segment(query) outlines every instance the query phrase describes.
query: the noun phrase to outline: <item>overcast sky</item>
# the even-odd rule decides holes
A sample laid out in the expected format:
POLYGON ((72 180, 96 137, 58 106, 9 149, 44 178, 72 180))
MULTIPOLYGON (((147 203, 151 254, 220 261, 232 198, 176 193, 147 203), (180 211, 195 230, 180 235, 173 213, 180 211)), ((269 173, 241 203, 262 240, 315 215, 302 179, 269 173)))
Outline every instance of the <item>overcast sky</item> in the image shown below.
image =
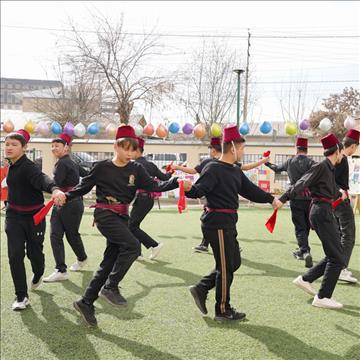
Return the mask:
MULTIPOLYGON (((251 113, 251 119, 255 121, 282 121, 282 116, 279 98, 288 91, 290 84, 294 90, 301 89, 306 92, 306 105, 305 118, 317 102, 332 93, 341 91, 345 86, 359 87, 360 41, 360 3, 343 1, 297 2, 272 1, 236 2, 211 1, 195 2, 127 2, 123 1, 103 2, 92 1, 72 2, 1 1, 1 77, 40 79, 47 79, 46 71, 52 77, 51 67, 55 62, 58 55, 58 43, 61 32, 56 30, 68 28, 67 18, 72 17, 82 29, 91 29, 88 12, 99 11, 114 20, 124 12, 126 28, 132 31, 149 30, 155 26, 158 33, 179 35, 160 38, 174 53, 159 61, 158 67, 173 69, 182 65, 193 49, 200 45, 202 41, 201 35, 246 35, 249 27, 253 37, 251 44, 251 64, 254 80, 254 97, 258 100, 251 113), (273 38, 255 37, 269 35, 273 38), (196 37, 186 37, 186 35, 200 35, 196 37)), ((190 115, 183 109, 166 108, 152 112, 154 122, 161 121, 166 118, 182 121, 190 115)), ((226 38, 227 44, 245 55, 247 42, 246 38, 226 38)))

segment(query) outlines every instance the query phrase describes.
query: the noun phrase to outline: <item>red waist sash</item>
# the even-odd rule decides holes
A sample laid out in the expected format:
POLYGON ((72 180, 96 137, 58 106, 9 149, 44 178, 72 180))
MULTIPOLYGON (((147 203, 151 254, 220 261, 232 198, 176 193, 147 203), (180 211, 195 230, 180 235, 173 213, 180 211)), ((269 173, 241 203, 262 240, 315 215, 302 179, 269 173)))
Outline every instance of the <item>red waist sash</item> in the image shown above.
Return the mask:
POLYGON ((129 204, 111 204, 101 203, 91 204, 90 208, 95 208, 108 209, 116 213, 123 215, 129 215, 129 204))
POLYGON ((205 206, 205 211, 210 212, 227 213, 237 213, 237 209, 217 209, 206 207, 205 206))

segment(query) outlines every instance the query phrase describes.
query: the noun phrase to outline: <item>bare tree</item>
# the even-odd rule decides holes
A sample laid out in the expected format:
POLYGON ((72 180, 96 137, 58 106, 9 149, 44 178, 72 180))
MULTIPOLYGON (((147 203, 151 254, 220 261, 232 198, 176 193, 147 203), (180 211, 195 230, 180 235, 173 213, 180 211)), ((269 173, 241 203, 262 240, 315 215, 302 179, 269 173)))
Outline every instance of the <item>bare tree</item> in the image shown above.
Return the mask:
POLYGON ((70 57, 58 58, 57 66, 54 70, 58 78, 61 82, 61 87, 48 89, 46 97, 40 95, 36 97, 34 107, 36 111, 46 114, 46 117, 63 125, 68 121, 75 123, 81 122, 87 124, 93 121, 95 117, 101 115, 102 111, 101 105, 102 95, 102 88, 97 78, 96 73, 89 71, 89 64, 82 63, 81 66, 70 57))
POLYGON ((72 31, 69 40, 72 60, 78 64, 89 63, 91 71, 99 75, 105 84, 105 93, 110 101, 114 103, 116 113, 118 113, 121 123, 128 123, 130 115, 135 103, 141 101, 154 104, 160 101, 162 95, 173 91, 173 86, 167 77, 161 76, 151 71, 148 66, 148 62, 161 55, 161 48, 158 43, 158 39, 152 32, 132 35, 126 32, 123 27, 123 17, 113 25, 105 16, 92 14, 92 28, 96 30, 89 33, 80 31, 74 23, 70 21, 72 31))
POLYGON ((312 112, 310 119, 310 126, 314 134, 318 136, 323 135, 323 133, 319 128, 320 121, 325 118, 329 118, 333 124, 332 132, 340 139, 343 138, 347 130, 344 126, 344 122, 347 116, 352 115, 360 115, 360 92, 351 87, 350 88, 346 88, 339 94, 331 94, 328 99, 323 99, 323 103, 324 109, 312 112))
POLYGON ((194 51, 189 67, 186 69, 183 82, 184 84, 183 94, 179 96, 181 102, 191 114, 197 123, 204 123, 208 129, 214 122, 221 123, 227 119, 231 111, 236 98, 236 79, 233 70, 239 66, 239 60, 235 51, 230 51, 226 44, 213 41, 215 42, 204 43, 201 49, 194 51))

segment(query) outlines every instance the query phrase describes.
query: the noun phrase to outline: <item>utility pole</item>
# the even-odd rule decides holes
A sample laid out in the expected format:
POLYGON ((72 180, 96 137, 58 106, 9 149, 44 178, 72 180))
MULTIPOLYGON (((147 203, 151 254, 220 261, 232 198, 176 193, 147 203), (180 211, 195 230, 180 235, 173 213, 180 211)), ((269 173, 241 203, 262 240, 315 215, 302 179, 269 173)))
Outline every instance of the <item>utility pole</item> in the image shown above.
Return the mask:
POLYGON ((247 122, 248 102, 248 90, 249 74, 249 70, 250 50, 250 38, 251 36, 250 29, 248 29, 248 39, 247 54, 247 58, 245 76, 245 91, 244 95, 243 114, 243 119, 245 123, 247 122))
POLYGON ((234 72, 237 73, 237 126, 239 129, 240 123, 240 75, 246 70, 240 69, 235 69, 234 72))

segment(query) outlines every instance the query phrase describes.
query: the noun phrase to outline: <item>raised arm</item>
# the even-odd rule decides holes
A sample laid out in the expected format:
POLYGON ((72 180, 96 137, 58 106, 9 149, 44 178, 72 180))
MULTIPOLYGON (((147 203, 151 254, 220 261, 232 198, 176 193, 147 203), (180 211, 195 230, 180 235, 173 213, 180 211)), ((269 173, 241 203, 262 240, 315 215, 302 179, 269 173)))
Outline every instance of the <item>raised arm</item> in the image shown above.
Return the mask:
POLYGON ((173 170, 178 170, 185 173, 190 174, 195 174, 199 173, 194 169, 196 168, 191 168, 184 166, 177 165, 175 164, 174 166, 174 164, 171 166, 173 170))
POLYGON ((137 176, 136 184, 137 188, 143 189, 152 192, 163 192, 167 191, 172 190, 179 187, 178 186, 177 177, 174 177, 167 181, 155 181, 148 173, 143 167, 142 165, 139 165, 138 170, 138 178, 137 176))
POLYGON ((250 170, 258 167, 262 165, 263 164, 268 163, 269 159, 269 157, 267 157, 255 162, 254 162, 247 164, 242 164, 241 166, 241 170, 246 171, 246 170, 250 170))
POLYGON ((269 162, 265 162, 265 166, 269 167, 272 170, 276 173, 280 173, 284 171, 287 171, 290 159, 289 159, 280 165, 273 164, 269 162))

